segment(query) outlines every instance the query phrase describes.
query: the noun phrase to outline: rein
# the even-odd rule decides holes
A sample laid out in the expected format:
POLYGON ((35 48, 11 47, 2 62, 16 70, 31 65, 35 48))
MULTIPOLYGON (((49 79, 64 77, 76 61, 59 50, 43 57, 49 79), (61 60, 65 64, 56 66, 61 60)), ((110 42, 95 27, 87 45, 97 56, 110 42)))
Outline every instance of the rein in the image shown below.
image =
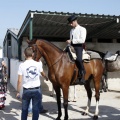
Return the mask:
MULTIPOLYGON (((41 55, 42 56, 43 56, 42 52, 39 50, 36 44, 32 45, 37 47, 35 47, 34 59, 35 61, 37 54, 37 49, 41 55)), ((62 58, 63 56, 63 52, 62 55, 57 59, 55 63, 54 63, 50 66, 49 67, 49 68, 53 66, 59 62, 62 58)))
POLYGON ((63 56, 63 52, 61 56, 59 57, 61 58, 58 58, 56 62, 49 67, 50 68, 51 67, 57 63, 62 59, 63 56))

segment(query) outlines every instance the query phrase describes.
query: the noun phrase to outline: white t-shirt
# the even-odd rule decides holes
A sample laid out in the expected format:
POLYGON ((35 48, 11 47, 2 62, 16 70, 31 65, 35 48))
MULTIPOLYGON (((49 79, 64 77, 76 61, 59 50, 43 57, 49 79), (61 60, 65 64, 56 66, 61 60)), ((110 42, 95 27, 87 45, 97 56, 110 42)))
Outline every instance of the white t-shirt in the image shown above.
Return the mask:
POLYGON ((40 83, 41 85, 40 80, 40 72, 43 72, 42 64, 41 60, 40 62, 37 62, 33 60, 26 60, 26 61, 20 64, 19 67, 18 71, 18 75, 22 75, 23 79, 22 77, 23 83, 23 87, 25 88, 29 88, 40 87, 40 83))
POLYGON ((87 32, 86 34, 86 28, 83 27, 79 25, 78 24, 75 28, 71 29, 70 34, 70 40, 71 40, 73 44, 81 44, 85 42, 87 32))

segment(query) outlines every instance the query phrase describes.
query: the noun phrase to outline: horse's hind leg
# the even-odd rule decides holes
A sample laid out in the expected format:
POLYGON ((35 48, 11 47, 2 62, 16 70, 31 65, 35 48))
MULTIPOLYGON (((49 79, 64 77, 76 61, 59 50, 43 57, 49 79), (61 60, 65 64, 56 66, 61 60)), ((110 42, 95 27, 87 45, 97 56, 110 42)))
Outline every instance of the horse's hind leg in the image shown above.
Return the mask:
POLYGON ((102 90, 100 91, 101 93, 103 89, 104 92, 107 92, 108 88, 107 79, 107 73, 104 73, 102 76, 102 81, 101 79, 102 85, 102 90))
POLYGON ((104 92, 107 92, 108 90, 108 84, 107 80, 108 76, 106 71, 105 78, 105 82, 104 80, 105 84, 105 88, 104 92))
POLYGON ((95 78, 94 79, 95 92, 96 104, 96 108, 95 113, 93 118, 94 120, 98 119, 99 108, 99 104, 100 94, 99 89, 100 91, 100 85, 101 77, 99 76, 95 78))
POLYGON ((86 89, 88 98, 87 107, 85 111, 85 112, 82 113, 82 115, 87 115, 89 111, 90 106, 91 104, 92 92, 90 85, 90 80, 88 80, 87 82, 86 80, 85 89, 86 89))
POLYGON ((56 91, 56 96, 58 109, 58 118, 57 116, 56 120, 62 120, 60 119, 62 115, 61 108, 61 102, 60 95, 61 97, 60 92, 60 88, 61 87, 58 86, 54 87, 55 93, 56 91))

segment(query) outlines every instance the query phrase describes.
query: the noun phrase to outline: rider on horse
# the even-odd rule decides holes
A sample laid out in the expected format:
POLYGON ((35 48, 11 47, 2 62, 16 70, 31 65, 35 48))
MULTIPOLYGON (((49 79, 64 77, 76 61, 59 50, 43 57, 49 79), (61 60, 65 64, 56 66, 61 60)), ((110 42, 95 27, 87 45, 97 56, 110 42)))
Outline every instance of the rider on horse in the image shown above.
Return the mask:
POLYGON ((69 25, 73 27, 70 32, 70 40, 67 40, 66 42, 71 44, 74 48, 76 52, 77 57, 76 62, 77 66, 79 70, 79 74, 83 76, 81 78, 80 80, 80 84, 83 85, 85 84, 85 80, 84 75, 85 77, 85 71, 82 59, 83 45, 85 43, 86 35, 86 28, 83 27, 79 25, 77 21, 77 17, 74 15, 71 16, 67 19, 69 24, 69 25))

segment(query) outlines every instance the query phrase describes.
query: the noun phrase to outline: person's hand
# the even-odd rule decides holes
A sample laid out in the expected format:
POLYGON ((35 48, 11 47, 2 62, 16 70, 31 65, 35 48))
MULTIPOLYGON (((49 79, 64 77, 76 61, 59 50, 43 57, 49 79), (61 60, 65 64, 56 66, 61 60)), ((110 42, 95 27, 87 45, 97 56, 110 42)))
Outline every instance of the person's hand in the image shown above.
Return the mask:
POLYGON ((46 81, 48 81, 48 77, 46 75, 45 77, 46 81))
POLYGON ((16 96, 17 99, 20 99, 20 93, 17 93, 16 96))
POLYGON ((71 43, 71 40, 69 40, 65 41, 69 44, 71 43))

